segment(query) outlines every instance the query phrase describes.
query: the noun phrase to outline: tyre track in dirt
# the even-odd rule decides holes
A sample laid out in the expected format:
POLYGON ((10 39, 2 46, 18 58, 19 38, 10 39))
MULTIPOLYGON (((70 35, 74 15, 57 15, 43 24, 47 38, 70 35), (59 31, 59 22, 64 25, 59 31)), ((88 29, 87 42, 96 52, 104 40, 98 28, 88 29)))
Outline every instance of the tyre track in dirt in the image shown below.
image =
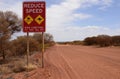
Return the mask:
MULTIPOLYGON (((59 48, 57 47, 55 47, 54 50, 49 50, 52 52, 46 52, 47 54, 45 56, 46 61, 45 59, 46 63, 47 61, 47 65, 49 65, 50 69, 50 74, 53 75, 49 78, 51 79, 77 79, 72 69, 68 64, 65 59, 61 54, 55 53, 59 51, 59 48)), ((62 50, 61 51, 62 53, 62 50)))

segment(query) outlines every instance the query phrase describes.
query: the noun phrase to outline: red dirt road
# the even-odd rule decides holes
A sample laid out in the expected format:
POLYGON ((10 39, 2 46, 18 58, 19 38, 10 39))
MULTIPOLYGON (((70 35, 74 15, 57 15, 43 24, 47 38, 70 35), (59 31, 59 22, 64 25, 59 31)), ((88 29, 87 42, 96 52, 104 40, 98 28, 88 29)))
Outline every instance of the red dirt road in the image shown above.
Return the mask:
MULTIPOLYGON (((48 50, 45 54, 45 59, 46 63, 49 63, 50 71, 50 75, 49 79, 120 79, 120 47, 117 48, 117 47, 98 48, 96 47, 80 46, 62 45, 56 45, 48 50)), ((49 64, 45 65, 48 66, 48 65, 49 64)))

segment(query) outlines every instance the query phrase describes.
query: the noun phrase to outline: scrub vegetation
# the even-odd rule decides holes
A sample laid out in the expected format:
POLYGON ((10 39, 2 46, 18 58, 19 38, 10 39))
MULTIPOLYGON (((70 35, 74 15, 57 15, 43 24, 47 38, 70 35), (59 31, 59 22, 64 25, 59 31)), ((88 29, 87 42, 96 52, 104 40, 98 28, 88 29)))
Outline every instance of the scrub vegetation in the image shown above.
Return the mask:
MULTIPOLYGON (((35 59, 34 54, 37 53, 41 53, 42 49, 42 33, 34 33, 34 34, 29 36, 29 38, 27 37, 28 36, 20 36, 13 40, 11 40, 12 35, 17 32, 20 32, 22 27, 22 20, 14 13, 10 11, 5 11, 7 12, 0 11, 0 74, 4 74, 13 73, 13 72, 15 73, 22 72, 27 70, 31 70, 36 69, 39 65, 40 67, 40 61, 38 65, 37 62, 38 64, 38 59, 35 59), (29 39, 29 45, 30 52, 29 57, 29 63, 28 67, 26 66, 27 60, 26 62, 27 54, 27 40, 29 39)), ((52 35, 48 33, 44 33, 45 50, 49 47, 54 45, 55 44, 53 38, 53 36, 52 35)), ((39 58, 40 60, 40 55, 39 58)))
POLYGON ((92 45, 102 47, 115 46, 120 46, 120 36, 116 36, 102 35, 97 35, 99 36, 88 37, 86 38, 82 41, 79 40, 75 41, 61 42, 56 42, 59 44, 64 44, 69 45, 67 44, 72 45, 81 45, 94 46, 92 45))
POLYGON ((101 47, 114 46, 120 46, 120 36, 113 36, 103 35, 99 35, 96 37, 88 37, 84 40, 84 44, 87 45, 97 45, 101 47))

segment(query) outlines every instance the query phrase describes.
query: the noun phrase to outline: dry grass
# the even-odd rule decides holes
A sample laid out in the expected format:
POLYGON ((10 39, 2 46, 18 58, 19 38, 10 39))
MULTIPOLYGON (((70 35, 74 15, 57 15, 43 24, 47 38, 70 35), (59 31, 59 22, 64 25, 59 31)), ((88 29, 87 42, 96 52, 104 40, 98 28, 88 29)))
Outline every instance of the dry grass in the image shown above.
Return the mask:
POLYGON ((16 61, 18 62, 14 62, 14 66, 16 67, 13 68, 13 72, 15 72, 16 73, 25 71, 24 65, 25 67, 25 62, 23 61, 16 61))
POLYGON ((9 59, 5 61, 1 60, 0 65, 0 74, 5 74, 14 73, 18 73, 26 71, 31 71, 37 68, 38 66, 38 61, 37 63, 34 59, 33 61, 30 57, 29 65, 27 67, 26 60, 25 58, 27 57, 21 57, 23 58, 19 57, 14 57, 16 58, 9 58, 9 59))
POLYGON ((6 66, 0 66, 0 73, 3 74, 11 73, 11 70, 6 66))
POLYGON ((28 65, 24 66, 24 67, 26 71, 31 71, 37 68, 37 66, 33 64, 30 64, 27 66, 28 65))
POLYGON ((29 63, 29 65, 27 67, 25 60, 20 60, 16 62, 14 62, 14 66, 16 67, 13 68, 13 72, 17 73, 25 71, 31 71, 37 68, 37 66, 33 64, 29 63))

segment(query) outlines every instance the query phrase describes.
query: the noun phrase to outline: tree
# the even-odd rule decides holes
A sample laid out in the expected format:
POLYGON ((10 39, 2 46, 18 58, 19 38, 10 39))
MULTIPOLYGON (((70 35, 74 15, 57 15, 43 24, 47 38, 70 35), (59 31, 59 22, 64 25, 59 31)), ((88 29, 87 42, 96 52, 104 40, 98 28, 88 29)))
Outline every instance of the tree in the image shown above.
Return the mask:
POLYGON ((18 16, 14 13, 10 11, 5 11, 7 12, 0 11, 0 35, 1 33, 0 40, 1 44, 0 45, 0 52, 2 55, 4 60, 5 58, 5 52, 3 52, 7 49, 5 48, 8 48, 7 44, 8 46, 7 42, 9 42, 9 40, 11 36, 12 35, 16 32, 20 31, 21 29, 22 22, 20 18, 18 18, 18 16))
MULTIPOLYGON (((21 36, 16 39, 12 41, 12 44, 16 46, 12 46, 11 50, 15 56, 21 56, 26 54, 27 46, 27 37, 25 36, 21 36)), ((39 51, 40 50, 38 41, 37 41, 33 38, 31 36, 29 37, 29 41, 30 45, 29 43, 30 47, 29 45, 30 50, 30 54, 31 53, 35 51, 39 51)))
MULTIPOLYGON (((51 34, 47 33, 45 33, 44 36, 45 44, 53 42, 53 36, 51 34)), ((33 36, 33 38, 37 40, 41 45, 42 41, 42 33, 35 33, 33 36)))
POLYGON ((110 36, 106 35, 99 35, 96 37, 87 37, 84 41, 86 45, 99 45, 100 47, 104 47, 112 45, 112 38, 110 36))
POLYGON ((84 43, 85 41, 85 45, 96 45, 97 43, 97 37, 89 37, 85 38, 84 43))
POLYGON ((45 43, 49 43, 53 42, 53 36, 51 34, 47 33, 46 32, 44 36, 45 42, 45 43))
POLYGON ((112 45, 112 40, 110 36, 106 35, 98 35, 97 39, 98 37, 98 44, 102 47, 104 47, 112 45))
POLYGON ((112 42, 114 46, 120 46, 120 36, 113 36, 112 38, 112 42))
POLYGON ((33 36, 33 38, 37 40, 41 45, 42 41, 42 33, 35 33, 33 36))

